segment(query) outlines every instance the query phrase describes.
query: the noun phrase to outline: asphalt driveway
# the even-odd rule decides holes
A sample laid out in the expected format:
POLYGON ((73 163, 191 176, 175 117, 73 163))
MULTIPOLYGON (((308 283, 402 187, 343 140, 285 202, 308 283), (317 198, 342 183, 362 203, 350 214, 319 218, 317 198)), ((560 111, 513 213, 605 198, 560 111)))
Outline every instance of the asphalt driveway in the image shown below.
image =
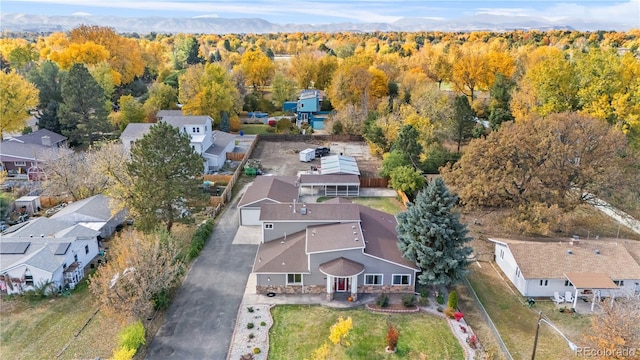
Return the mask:
POLYGON ((165 321, 152 341, 147 351, 147 359, 226 359, 234 329, 237 313, 242 299, 258 246, 249 244, 237 245, 231 244, 238 229, 237 198, 222 213, 207 244, 192 266, 167 313, 165 321))

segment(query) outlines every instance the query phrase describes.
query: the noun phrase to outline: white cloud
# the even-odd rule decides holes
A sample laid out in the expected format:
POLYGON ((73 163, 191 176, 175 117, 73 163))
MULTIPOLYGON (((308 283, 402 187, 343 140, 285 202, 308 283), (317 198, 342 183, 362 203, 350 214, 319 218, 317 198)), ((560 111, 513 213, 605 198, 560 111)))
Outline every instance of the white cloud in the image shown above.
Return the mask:
POLYGON ((75 12, 70 15, 74 16, 91 16, 92 14, 85 12, 75 12))

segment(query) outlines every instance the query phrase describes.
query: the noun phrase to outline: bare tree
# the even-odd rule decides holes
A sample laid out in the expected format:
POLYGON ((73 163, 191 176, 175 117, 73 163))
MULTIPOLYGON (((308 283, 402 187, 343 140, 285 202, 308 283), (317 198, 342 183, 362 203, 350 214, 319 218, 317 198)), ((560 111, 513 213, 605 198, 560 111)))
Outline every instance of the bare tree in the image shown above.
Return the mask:
POLYGON ((584 351, 589 351, 594 350, 595 358, 610 359, 625 359, 634 358, 639 355, 640 349, 640 299, 636 296, 629 296, 627 297, 619 297, 614 300, 608 299, 601 306, 602 311, 592 316, 591 321, 591 327, 585 335, 585 341, 590 347, 584 351))
POLYGON ((177 282, 183 268, 183 263, 179 256, 180 250, 176 240, 168 232, 158 232, 146 235, 138 231, 123 232, 118 238, 114 239, 109 256, 109 261, 90 278, 90 288, 104 311, 117 318, 126 318, 145 319, 154 307, 161 307, 162 298, 177 282))

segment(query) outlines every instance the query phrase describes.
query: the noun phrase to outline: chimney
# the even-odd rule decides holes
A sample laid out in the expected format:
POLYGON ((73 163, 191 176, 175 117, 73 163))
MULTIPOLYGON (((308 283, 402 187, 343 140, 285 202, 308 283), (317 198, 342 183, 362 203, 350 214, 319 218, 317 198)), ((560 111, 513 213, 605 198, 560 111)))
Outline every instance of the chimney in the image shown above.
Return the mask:
POLYGON ((573 236, 570 242, 570 245, 577 245, 575 246, 579 245, 579 242, 580 240, 578 235, 573 235, 573 236))
POLYGON ((296 199, 293 199, 293 213, 296 213, 296 199))
POLYGON ((49 136, 45 135, 46 136, 42 136, 41 139, 42 145, 45 146, 50 147, 51 145, 51 140, 49 136))

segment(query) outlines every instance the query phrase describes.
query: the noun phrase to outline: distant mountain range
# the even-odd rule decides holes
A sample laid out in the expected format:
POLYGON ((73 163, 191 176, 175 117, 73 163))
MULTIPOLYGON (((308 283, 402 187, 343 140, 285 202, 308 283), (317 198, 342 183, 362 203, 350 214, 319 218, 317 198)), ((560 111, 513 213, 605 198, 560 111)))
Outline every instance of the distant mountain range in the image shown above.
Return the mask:
POLYGON ((482 14, 446 20, 439 20, 420 18, 403 18, 392 23, 355 23, 307 24, 276 24, 257 18, 177 18, 155 17, 77 16, 52 16, 4 13, 0 17, 0 30, 41 32, 64 31, 71 29, 81 24, 107 26, 115 28, 119 32, 135 32, 144 34, 152 32, 161 33, 267 33, 290 32, 335 32, 352 31, 361 32, 384 31, 446 31, 450 32, 463 31, 506 31, 519 29, 526 30, 543 30, 560 29, 588 31, 605 30, 613 30, 626 31, 639 25, 630 24, 589 22, 579 19, 567 19, 560 21, 551 21, 540 17, 482 14))

